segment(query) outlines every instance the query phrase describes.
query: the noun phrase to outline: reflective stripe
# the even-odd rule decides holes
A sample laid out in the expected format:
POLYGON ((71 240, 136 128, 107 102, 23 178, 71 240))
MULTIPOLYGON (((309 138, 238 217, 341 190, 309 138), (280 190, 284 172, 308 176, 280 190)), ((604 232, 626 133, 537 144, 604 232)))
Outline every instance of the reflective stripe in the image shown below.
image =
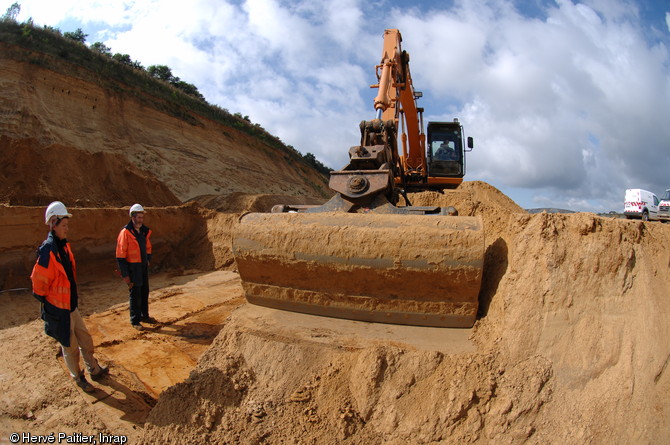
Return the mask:
POLYGON ((48 284, 49 282, 48 278, 43 275, 39 274, 34 276, 34 279, 41 281, 44 283, 48 284))
POLYGON ((71 263, 73 276, 75 281, 76 281, 77 274, 76 269, 76 263, 69 243, 66 243, 65 249, 68 254, 71 263))
MULTIPOLYGON (((48 268, 43 267, 39 263, 39 259, 36 263, 30 276, 33 284, 33 293, 44 296, 49 303, 61 309, 70 309, 70 282, 63 266, 57 259, 51 250, 48 268)), ((73 276, 75 273, 75 268, 74 257, 70 249, 66 249, 73 268, 73 276)))

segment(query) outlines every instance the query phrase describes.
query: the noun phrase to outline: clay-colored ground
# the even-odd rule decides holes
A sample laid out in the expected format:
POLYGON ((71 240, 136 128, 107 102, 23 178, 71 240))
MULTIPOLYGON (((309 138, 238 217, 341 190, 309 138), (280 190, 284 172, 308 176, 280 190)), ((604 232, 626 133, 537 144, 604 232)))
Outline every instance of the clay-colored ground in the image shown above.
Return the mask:
MULTIPOLYGON (((428 192, 410 196, 414 205, 454 205, 463 216, 478 216, 483 220, 485 251, 477 321, 472 329, 438 329, 374 324, 282 312, 246 304, 231 252, 231 229, 244 211, 267 212, 274 203, 303 204, 322 200, 325 180, 303 163, 246 135, 194 115, 183 121, 152 100, 109 79, 99 83, 86 69, 31 54, 36 63, 16 62, 17 48, 0 43, 0 193, 0 342, 4 350, 0 364, 0 443, 13 432, 127 435, 131 443, 355 444, 570 443, 670 443, 670 304, 670 225, 601 218, 591 214, 529 215, 491 185, 470 181, 451 193, 428 192), (47 234, 42 219, 46 202, 62 199, 73 213, 70 237, 78 263, 82 312, 92 333, 100 360, 110 365, 110 375, 96 384, 97 391, 89 396, 78 390, 66 373, 57 343, 43 334, 38 304, 27 290, 35 249, 47 234), (155 231, 150 310, 160 323, 141 333, 129 328, 126 291, 115 272, 114 239, 126 221, 128 206, 139 200, 148 207, 146 223, 155 231), (49 167, 60 161, 62 176, 49 167)), ((408 229, 397 236, 417 240, 426 234, 408 229)), ((431 292, 433 281, 415 284, 423 294, 431 292)))
MULTIPOLYGON (((203 439, 234 443, 399 443, 669 443, 670 377, 667 370, 670 359, 670 302, 664 285, 670 281, 670 227, 661 224, 601 218, 591 214, 560 215, 511 213, 508 199, 486 184, 468 183, 461 189, 486 224, 485 276, 480 295, 480 316, 473 329, 458 331, 460 337, 436 339, 431 329, 419 328, 409 337, 402 331, 352 322, 326 321, 283 313, 251 311, 248 306, 235 310, 188 380, 169 389, 161 396, 146 422, 144 443, 197 443, 203 439), (185 407, 191 417, 180 417, 178 407, 185 407), (370 335, 371 329, 384 335, 370 335)), ((423 194, 417 201, 440 203, 450 196, 423 194)))
POLYGON ((217 335, 230 311, 242 303, 239 279, 235 273, 220 271, 173 276, 165 273, 152 277, 153 290, 150 305, 151 314, 160 322, 139 333, 130 327, 126 287, 117 280, 81 285, 81 310, 94 340, 97 359, 110 366, 110 376, 95 384, 97 391, 91 395, 76 390, 67 375, 58 344, 42 333, 42 321, 38 320, 39 304, 26 290, 2 293, 1 337, 7 351, 12 351, 10 359, 2 363, 2 389, 0 429, 4 441, 14 430, 47 434, 54 431, 95 433, 99 431, 136 437, 161 392, 188 377, 200 357, 217 335))
MULTIPOLYGON (((162 323, 140 334, 129 327, 125 290, 116 277, 82 280, 83 309, 102 360, 111 365, 111 376, 98 383, 95 395, 86 395, 75 389, 66 374, 55 342, 41 333, 41 322, 34 320, 38 305, 27 292, 3 292, 3 314, 0 338, 13 358, 0 364, 0 428, 4 431, 111 433, 128 435, 137 443, 202 443, 203 439, 226 443, 667 443, 669 419, 670 303, 663 283, 670 283, 670 225, 602 218, 589 214, 557 215, 523 213, 495 189, 484 183, 466 183, 458 194, 423 194, 413 199, 431 204, 457 203, 465 214, 481 215, 486 227, 485 275, 479 297, 480 312, 474 328, 454 330, 373 324, 290 313, 245 304, 238 275, 233 271, 159 273, 153 277, 152 314, 162 323)), ((192 219, 204 218, 209 235, 229 232, 233 214, 189 211, 192 219)), ((236 196, 231 201, 253 206, 260 198, 236 196)), ((211 245, 201 241, 199 253, 212 255, 211 245)), ((230 251, 213 249, 224 257, 230 251)))

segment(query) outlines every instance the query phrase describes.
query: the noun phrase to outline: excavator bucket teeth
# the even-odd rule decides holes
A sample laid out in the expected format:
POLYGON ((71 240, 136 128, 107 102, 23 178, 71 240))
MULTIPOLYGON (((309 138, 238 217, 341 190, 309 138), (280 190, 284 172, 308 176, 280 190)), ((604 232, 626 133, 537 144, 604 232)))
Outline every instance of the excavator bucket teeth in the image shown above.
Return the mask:
POLYGON ((258 305, 298 312, 357 320, 423 326, 456 327, 471 327, 475 321, 482 275, 484 252, 484 233, 480 217, 452 217, 437 215, 401 215, 329 212, 325 213, 250 213, 241 218, 233 232, 233 251, 247 301, 258 305))

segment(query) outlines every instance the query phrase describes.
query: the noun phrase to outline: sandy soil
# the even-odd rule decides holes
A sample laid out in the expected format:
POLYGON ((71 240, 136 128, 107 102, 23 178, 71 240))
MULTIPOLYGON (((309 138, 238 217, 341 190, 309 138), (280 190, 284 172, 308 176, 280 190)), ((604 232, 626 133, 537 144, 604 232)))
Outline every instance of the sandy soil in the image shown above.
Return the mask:
POLYGON ((666 340, 670 330, 670 305, 663 283, 670 282, 669 227, 659 224, 601 218, 590 214, 556 215, 509 214, 504 219, 501 214, 488 216, 505 222, 487 228, 486 278, 480 293, 480 316, 473 329, 458 331, 462 338, 445 338, 438 347, 428 328, 416 328, 419 343, 390 330, 377 337, 365 329, 351 329, 351 321, 335 327, 330 322, 283 320, 284 315, 237 309, 187 380, 165 391, 147 419, 143 443, 197 443, 203 439, 235 443, 618 443, 668 443, 670 345, 666 340), (186 399, 190 418, 174 415, 186 399))
POLYGON ((2 184, 2 202, 15 205, 46 205, 55 200, 62 200, 73 206, 87 207, 105 205, 118 207, 127 205, 129 196, 147 206, 157 206, 178 205, 182 202, 162 183, 156 179, 147 171, 141 171, 119 154, 104 152, 90 154, 72 147, 53 145, 43 146, 33 139, 11 139, 5 136, 0 136, 0 161, 3 167, 0 173, 0 184, 2 184), (78 171, 74 178, 65 172, 78 171), (35 175, 36 170, 42 174, 35 175))
MULTIPOLYGON (((62 65, 56 71, 12 60, 10 49, 0 42, 0 145, 4 167, 0 171, 0 308, 0 337, 5 353, 0 364, 0 443, 13 432, 127 435, 131 443, 353 444, 562 443, 670 443, 670 299, 670 225, 603 218, 590 214, 527 214, 492 185, 467 181, 457 191, 411 194, 413 205, 454 205, 461 215, 482 220, 485 253, 476 324, 470 329, 422 328, 331 319, 247 305, 231 252, 231 233, 243 212, 267 212, 273 204, 312 204, 325 196, 325 181, 316 172, 248 136, 197 117, 194 125, 152 108, 123 88, 103 88, 82 68, 62 65), (27 290, 36 247, 46 235, 42 221, 45 203, 54 198, 63 199, 73 213, 70 238, 78 261, 82 311, 93 336, 99 358, 110 366, 110 376, 95 384, 97 391, 89 396, 78 390, 67 375, 56 342, 43 334, 36 301, 27 290), (140 333, 129 327, 126 289, 115 273, 114 239, 127 220, 127 206, 139 200, 149 206, 146 222, 154 231, 151 310, 160 323, 140 333), (65 162, 70 181, 50 174, 49 163, 58 158, 65 162)), ((405 228, 402 235, 418 246, 432 245, 423 232, 405 228)), ((413 282, 422 295, 429 295, 436 284, 430 279, 413 282)), ((365 244, 372 253, 384 243, 365 244)), ((281 252, 281 238, 272 240, 281 252)))
MULTIPOLYGON (((38 306, 26 292, 1 293, 6 308, 0 337, 17 359, 0 364, 2 400, 0 415, 1 431, 112 433, 129 435, 137 443, 202 443, 203 439, 224 443, 650 443, 667 443, 670 381, 667 369, 670 358, 670 305, 662 283, 670 282, 670 225, 602 218, 591 214, 560 215, 513 213, 504 196, 484 183, 467 183, 461 192, 486 224, 486 253, 478 319, 473 329, 442 329, 374 324, 284 312, 245 304, 238 276, 232 271, 190 273, 180 270, 155 276, 151 310, 162 324, 140 334, 128 327, 125 290, 117 278, 86 280, 83 307, 102 360, 112 365, 112 372, 92 397, 76 390, 66 375, 55 342, 41 334, 41 322, 33 320, 38 306)), ((229 232, 234 214, 203 213, 210 233, 229 232)), ((458 202, 457 195, 426 195, 414 200, 458 202)), ((253 206, 260 198, 236 196, 238 201, 253 206)))
POLYGON ((0 135, 6 137, 2 142, 3 152, 17 144, 21 147, 20 166, 13 162, 6 164, 8 172, 29 173, 23 177, 0 176, 0 201, 26 205, 36 205, 56 194, 65 202, 82 206, 117 205, 112 199, 95 200, 107 193, 120 200, 129 199, 134 202, 120 204, 129 205, 146 197, 148 205, 167 205, 163 198, 166 189, 183 202, 200 195, 242 193, 286 194, 322 198, 328 196, 327 178, 300 160, 296 154, 275 148, 233 128, 219 124, 185 110, 176 110, 189 118, 185 120, 165 111, 175 108, 121 83, 110 88, 116 79, 100 79, 98 75, 79 66, 36 54, 31 56, 38 63, 24 63, 14 58, 19 48, 0 42, 0 63, 3 69, 0 77, 0 135), (63 190, 54 187, 64 183, 57 178, 46 178, 52 174, 43 162, 25 162, 32 152, 49 159, 43 152, 55 149, 64 152, 62 167, 73 184, 86 185, 63 190), (80 153, 80 163, 68 162, 74 149, 80 153), (146 178, 143 186, 136 183, 137 173, 146 178), (95 173, 100 177, 97 181, 86 181, 95 173), (123 194, 131 184, 135 185, 131 194, 123 194), (88 165, 99 169, 87 172, 83 167, 88 165))
POLYGON ((34 434, 57 432, 95 434, 99 432, 126 435, 135 443, 142 426, 160 394, 167 388, 186 379, 202 354, 215 338, 231 310, 243 302, 239 280, 235 273, 220 271, 176 276, 161 274, 151 278, 154 288, 150 300, 150 312, 160 322, 139 333, 130 327, 125 285, 117 280, 82 285, 80 308, 94 340, 97 359, 110 366, 110 376, 96 383, 96 392, 90 395, 78 390, 69 379, 57 342, 42 334, 43 324, 38 318, 39 304, 28 292, 15 291, 2 294, 1 336, 7 351, 12 351, 13 359, 1 365, 0 436, 4 442, 11 432, 30 432, 34 434))

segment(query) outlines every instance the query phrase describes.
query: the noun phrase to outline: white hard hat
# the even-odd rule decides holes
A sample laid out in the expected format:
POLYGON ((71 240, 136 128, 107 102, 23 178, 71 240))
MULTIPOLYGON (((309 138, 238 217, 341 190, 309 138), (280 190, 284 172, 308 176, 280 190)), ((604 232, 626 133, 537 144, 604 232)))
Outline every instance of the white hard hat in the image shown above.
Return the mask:
POLYGON ((53 216, 60 218, 71 217, 72 215, 68 213, 67 209, 63 203, 59 201, 53 201, 47 208, 45 214, 45 224, 49 225, 50 220, 53 216))
POLYGON ((132 205, 129 211, 129 215, 133 217, 133 213, 140 212, 145 212, 144 208, 140 204, 136 203, 137 204, 132 205))

